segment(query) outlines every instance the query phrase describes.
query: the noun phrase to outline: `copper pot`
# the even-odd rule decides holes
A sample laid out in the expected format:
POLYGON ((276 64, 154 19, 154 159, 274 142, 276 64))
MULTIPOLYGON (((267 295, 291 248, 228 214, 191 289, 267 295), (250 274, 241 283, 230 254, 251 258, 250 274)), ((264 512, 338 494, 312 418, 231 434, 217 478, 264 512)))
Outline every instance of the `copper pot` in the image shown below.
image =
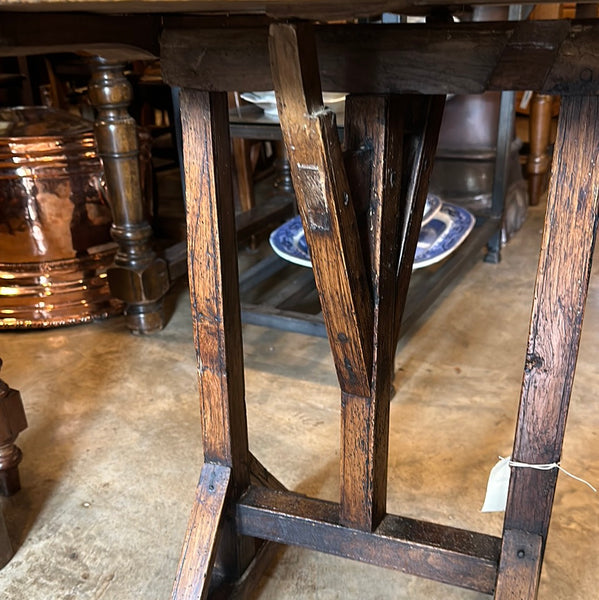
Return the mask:
POLYGON ((97 155, 92 123, 63 111, 45 107, 0 108, 0 328, 46 327, 83 322, 106 317, 121 311, 121 304, 110 297, 105 270, 112 262, 117 247, 110 238, 111 214, 106 195, 101 161, 97 155))

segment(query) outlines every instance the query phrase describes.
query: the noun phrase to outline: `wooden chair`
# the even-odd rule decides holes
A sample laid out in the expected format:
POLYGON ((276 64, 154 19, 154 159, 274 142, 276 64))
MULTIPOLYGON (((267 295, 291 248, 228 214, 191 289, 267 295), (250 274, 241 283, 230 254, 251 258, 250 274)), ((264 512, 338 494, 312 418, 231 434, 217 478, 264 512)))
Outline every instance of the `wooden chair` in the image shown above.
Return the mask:
MULTIPOLYGON (((553 96, 534 92, 530 100, 529 109, 529 153, 526 164, 526 170, 529 186, 530 205, 537 205, 546 188, 551 162, 551 156, 549 152, 552 130, 552 119, 556 116, 559 109, 559 98, 553 96)), ((598 5, 594 4, 541 4, 536 6, 531 15, 531 19, 539 20, 573 18, 593 18, 598 16, 598 5)))

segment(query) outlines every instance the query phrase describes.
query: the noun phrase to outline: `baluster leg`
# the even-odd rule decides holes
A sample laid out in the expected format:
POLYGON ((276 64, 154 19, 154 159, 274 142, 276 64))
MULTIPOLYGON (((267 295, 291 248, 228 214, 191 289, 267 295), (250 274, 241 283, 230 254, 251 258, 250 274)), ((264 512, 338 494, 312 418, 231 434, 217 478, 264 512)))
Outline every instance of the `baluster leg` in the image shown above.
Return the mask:
POLYGON ((148 222, 141 189, 137 132, 135 120, 126 112, 132 98, 132 87, 123 73, 125 65, 120 62, 96 58, 91 61, 92 75, 89 90, 90 98, 98 113, 95 125, 95 130, 99 154, 102 158, 113 217, 112 236, 119 246, 112 266, 108 271, 108 279, 112 294, 126 303, 125 312, 128 327, 135 333, 149 333, 161 329, 165 324, 162 303, 170 284, 166 262, 157 256, 152 248, 152 230, 148 222))
POLYGON ((551 159, 548 153, 550 138, 553 96, 534 93, 531 100, 529 123, 529 138, 530 151, 526 166, 528 177, 529 201, 531 205, 537 205, 543 192, 543 185, 550 166, 551 159))

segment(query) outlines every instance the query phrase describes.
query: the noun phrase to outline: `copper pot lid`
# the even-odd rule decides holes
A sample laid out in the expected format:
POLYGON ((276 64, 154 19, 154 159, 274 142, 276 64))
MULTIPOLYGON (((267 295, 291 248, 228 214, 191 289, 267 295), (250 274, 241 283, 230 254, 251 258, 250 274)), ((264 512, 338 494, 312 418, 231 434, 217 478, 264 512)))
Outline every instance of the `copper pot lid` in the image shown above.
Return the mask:
POLYGON ((18 141, 24 137, 28 143, 35 138, 58 138, 78 136, 93 131, 93 123, 65 111, 49 107, 42 106, 22 107, 6 107, 0 108, 0 136, 3 140, 18 141))
POLYGON ((71 172, 81 169, 87 171, 101 168, 97 153, 92 123, 67 112, 47 107, 16 107, 0 109, 0 178, 18 178, 26 174, 28 169, 50 170, 49 176, 58 169, 68 168, 71 172))

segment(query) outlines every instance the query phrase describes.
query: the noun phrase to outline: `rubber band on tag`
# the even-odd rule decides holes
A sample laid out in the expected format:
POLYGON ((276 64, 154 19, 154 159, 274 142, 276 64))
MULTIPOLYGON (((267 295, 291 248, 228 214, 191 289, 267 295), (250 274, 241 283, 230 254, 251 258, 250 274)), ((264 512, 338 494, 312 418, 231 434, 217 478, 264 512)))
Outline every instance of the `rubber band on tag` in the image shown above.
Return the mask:
POLYGON ((502 460, 508 460, 509 467, 522 468, 529 468, 546 471, 554 469, 558 469, 566 475, 584 484, 596 493, 597 493, 597 489, 587 481, 569 472, 565 469, 557 462, 545 464, 532 464, 514 461, 509 457, 506 459, 499 457, 502 460))

